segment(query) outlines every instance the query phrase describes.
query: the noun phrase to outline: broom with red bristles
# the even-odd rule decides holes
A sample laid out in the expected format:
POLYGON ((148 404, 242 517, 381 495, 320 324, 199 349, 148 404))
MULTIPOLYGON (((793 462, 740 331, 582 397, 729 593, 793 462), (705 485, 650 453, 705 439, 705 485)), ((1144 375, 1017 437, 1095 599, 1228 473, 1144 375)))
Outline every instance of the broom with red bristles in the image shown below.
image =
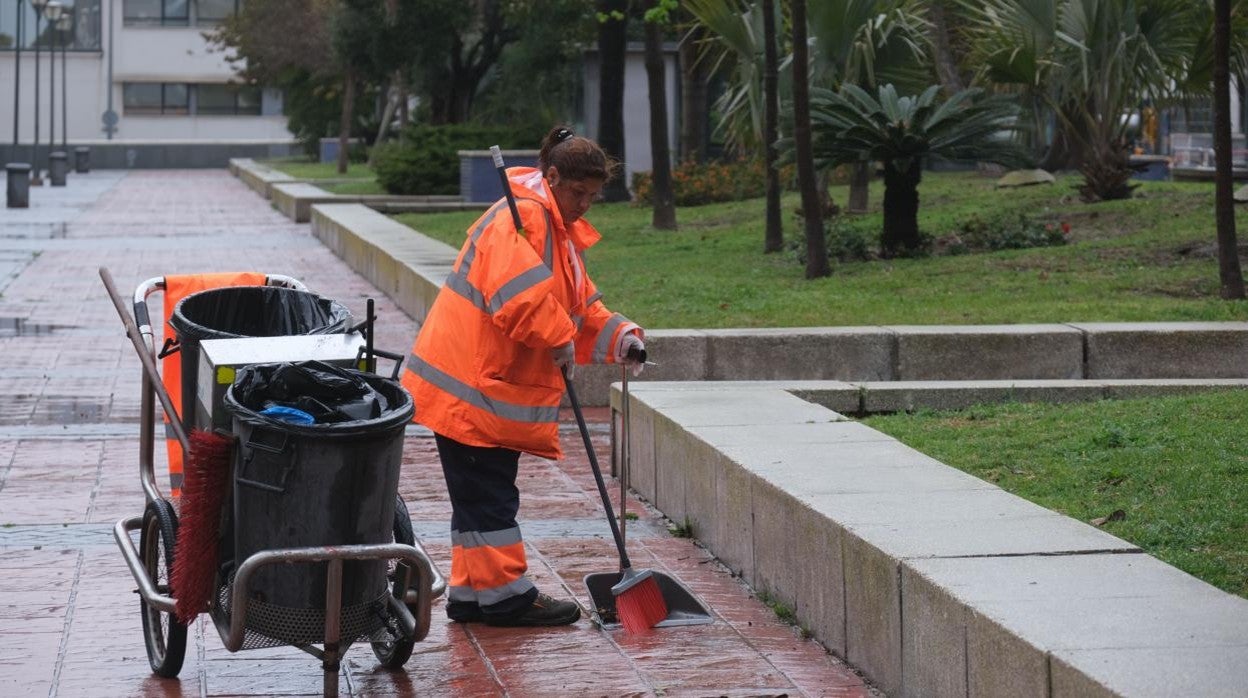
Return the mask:
POLYGON ((228 485, 233 437, 219 433, 196 430, 189 435, 190 447, 184 470, 184 481, 181 494, 179 525, 176 536, 174 562, 170 581, 175 593, 175 613, 180 623, 188 624, 207 607, 214 592, 218 552, 219 525, 228 485))

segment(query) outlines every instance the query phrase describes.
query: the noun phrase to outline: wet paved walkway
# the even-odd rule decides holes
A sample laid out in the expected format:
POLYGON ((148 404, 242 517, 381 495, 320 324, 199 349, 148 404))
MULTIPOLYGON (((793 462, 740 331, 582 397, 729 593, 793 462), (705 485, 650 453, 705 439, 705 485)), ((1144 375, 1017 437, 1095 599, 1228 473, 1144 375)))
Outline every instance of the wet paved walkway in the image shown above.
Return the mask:
MULTIPOLYGON (((190 630, 186 662, 178 680, 152 677, 146 660, 134 583, 110 535, 113 522, 143 512, 137 469, 140 367, 97 275, 97 266, 108 266, 125 295, 145 278, 166 274, 251 269, 294 276, 361 315, 367 298, 378 300, 378 347, 403 351, 409 347, 416 326, 386 298, 309 235, 308 226, 292 224, 222 170, 75 173, 65 189, 34 189, 31 210, 0 210, 0 577, 0 696, 127 696, 320 695, 320 661, 289 647, 228 653, 204 615, 190 630)), ((587 619, 565 629, 521 630, 449 623, 437 602, 431 631, 401 672, 381 669, 366 645, 352 646, 344 661, 339 691, 349 695, 454 696, 877 696, 854 672, 779 618, 692 541, 670 537, 661 520, 633 499, 629 546, 635 566, 661 570, 683 581, 713 610, 714 624, 638 635, 602 631, 587 619)), ((566 461, 521 460, 521 516, 533 577, 545 592, 591 604, 581 580, 586 573, 613 570, 614 551, 580 441, 570 423, 564 431, 566 461)), ((400 487, 422 541, 444 574, 450 570, 447 537, 449 510, 432 440, 409 429, 400 487)), ((591 413, 600 463, 609 462, 606 412, 591 413)))

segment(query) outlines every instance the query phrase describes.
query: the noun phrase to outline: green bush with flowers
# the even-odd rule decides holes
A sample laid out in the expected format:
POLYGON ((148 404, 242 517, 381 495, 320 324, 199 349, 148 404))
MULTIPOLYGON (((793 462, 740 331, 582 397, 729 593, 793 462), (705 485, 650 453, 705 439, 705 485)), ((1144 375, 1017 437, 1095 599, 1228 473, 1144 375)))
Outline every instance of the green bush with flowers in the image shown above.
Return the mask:
MULTIPOLYGON (((695 206, 713 203, 762 197, 765 193, 766 180, 764 164, 761 160, 738 160, 701 163, 686 161, 672 170, 672 179, 676 206, 695 206)), ((633 172, 632 183, 634 202, 640 205, 652 204, 652 172, 633 172)), ((793 180, 793 166, 785 166, 779 171, 783 188, 791 189, 793 180)))

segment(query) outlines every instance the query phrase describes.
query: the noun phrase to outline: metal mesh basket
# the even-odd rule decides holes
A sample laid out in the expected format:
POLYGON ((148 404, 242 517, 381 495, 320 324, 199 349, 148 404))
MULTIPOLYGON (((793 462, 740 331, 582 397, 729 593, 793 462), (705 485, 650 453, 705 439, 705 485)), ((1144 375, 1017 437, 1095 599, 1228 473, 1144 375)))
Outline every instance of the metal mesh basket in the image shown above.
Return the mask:
MULTIPOLYGON (((246 630, 242 650, 288 645, 318 644, 324 642, 325 614, 323 609, 286 607, 267 603, 256 599, 248 599, 245 622, 246 630)), ((340 642, 345 646, 360 640, 377 641, 393 640, 395 631, 387 605, 389 591, 385 590, 380 596, 370 602, 342 607, 340 642)), ((232 583, 218 588, 218 609, 227 625, 230 612, 229 606, 232 590, 232 583)))

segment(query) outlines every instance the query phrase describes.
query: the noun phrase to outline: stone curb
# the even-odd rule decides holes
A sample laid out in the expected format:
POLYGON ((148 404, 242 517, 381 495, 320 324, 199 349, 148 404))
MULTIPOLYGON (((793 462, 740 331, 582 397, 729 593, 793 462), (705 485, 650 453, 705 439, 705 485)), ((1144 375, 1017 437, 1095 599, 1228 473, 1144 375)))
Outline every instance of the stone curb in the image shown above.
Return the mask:
POLYGON ((381 209, 393 212, 436 212, 470 210, 484 210, 484 205, 464 203, 458 196, 431 195, 427 196, 405 196, 358 194, 335 194, 308 182, 293 181, 284 183, 275 183, 270 186, 271 201, 278 211, 298 224, 310 221, 312 206, 318 204, 333 204, 356 203, 363 204, 375 210, 381 209))
MULTIPOLYGON (((1155 559, 1103 531, 1038 506, 922 454, 885 435, 795 396, 853 389, 844 383, 700 383, 638 384, 631 390, 631 486, 672 520, 689 524, 695 537, 752 586, 794 610, 797 620, 834 652, 862 670, 891 696, 1102 696, 1237 695, 1248 682, 1248 601, 1221 591, 1155 559)), ((1183 390, 1197 386, 1172 381, 1141 384, 1151 391, 1183 390)), ((619 429, 620 393, 613 391, 613 425, 619 429)), ((1117 389, 1123 384, 1104 382, 1101 390, 1117 389)))

